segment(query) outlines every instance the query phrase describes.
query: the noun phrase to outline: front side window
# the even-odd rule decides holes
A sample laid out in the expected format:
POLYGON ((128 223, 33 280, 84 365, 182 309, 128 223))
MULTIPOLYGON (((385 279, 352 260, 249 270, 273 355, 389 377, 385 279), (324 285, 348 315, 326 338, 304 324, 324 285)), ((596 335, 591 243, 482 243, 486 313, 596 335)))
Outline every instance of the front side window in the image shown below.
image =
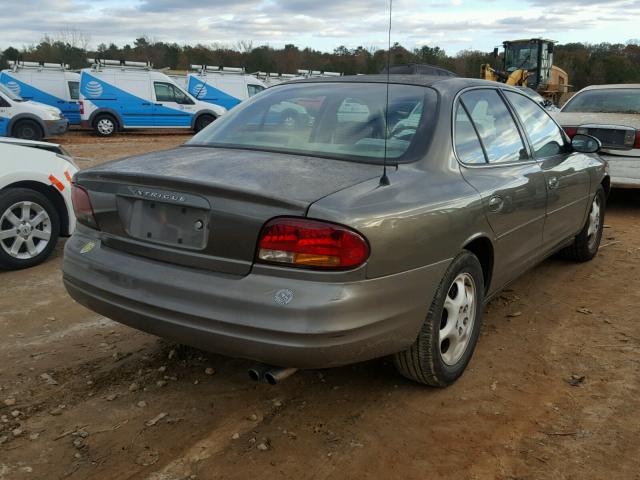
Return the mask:
POLYGON ((184 92, 174 85, 169 83, 155 82, 154 87, 157 102, 169 103, 172 102, 180 104, 192 104, 194 103, 184 92))
POLYGON ((559 128, 546 112, 533 101, 525 96, 512 92, 505 92, 505 95, 514 108, 527 133, 532 145, 534 153, 534 157, 539 158, 549 157, 563 153, 565 150, 565 145, 564 138, 559 128))
POLYGON ((248 92, 248 96, 251 97, 259 93, 265 89, 265 87, 258 85, 252 84, 248 84, 247 86, 248 92))
POLYGON ((562 110, 564 112, 603 113, 619 113, 640 114, 640 89, 632 88, 618 89, 606 89, 588 90, 577 94, 569 100, 562 110))
POLYGON ((69 92, 71 101, 72 100, 79 100, 79 82, 75 81, 69 81, 68 84, 69 92))
POLYGON ((425 87, 393 84, 389 86, 389 103, 386 102, 386 85, 381 83, 335 83, 323 82, 280 86, 274 87, 240 105, 193 138, 186 144, 278 151, 349 160, 381 163, 384 157, 398 161, 414 161, 422 154, 435 120, 437 97, 433 90, 425 87))
POLYGON ((487 155, 488 163, 504 163, 528 160, 528 154, 515 122, 506 105, 496 90, 486 89, 468 91, 461 96, 461 101, 470 115, 472 121, 477 130, 487 155))

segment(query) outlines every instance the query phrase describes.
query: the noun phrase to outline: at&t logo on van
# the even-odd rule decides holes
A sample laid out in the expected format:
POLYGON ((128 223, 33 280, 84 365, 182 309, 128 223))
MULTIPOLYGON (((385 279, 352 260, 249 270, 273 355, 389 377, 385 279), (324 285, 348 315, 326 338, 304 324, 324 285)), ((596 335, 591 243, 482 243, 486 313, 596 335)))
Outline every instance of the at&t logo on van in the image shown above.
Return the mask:
POLYGON ((96 98, 101 96, 103 92, 103 88, 101 84, 99 82, 95 81, 89 81, 86 85, 85 89, 89 97, 91 97, 96 98))
POLYGON ((21 94, 21 88, 19 84, 17 82, 13 81, 9 81, 6 85, 15 95, 20 96, 21 94))
POLYGON ((193 86, 192 93, 197 99, 200 98, 206 97, 208 92, 206 87, 204 83, 200 83, 193 86))

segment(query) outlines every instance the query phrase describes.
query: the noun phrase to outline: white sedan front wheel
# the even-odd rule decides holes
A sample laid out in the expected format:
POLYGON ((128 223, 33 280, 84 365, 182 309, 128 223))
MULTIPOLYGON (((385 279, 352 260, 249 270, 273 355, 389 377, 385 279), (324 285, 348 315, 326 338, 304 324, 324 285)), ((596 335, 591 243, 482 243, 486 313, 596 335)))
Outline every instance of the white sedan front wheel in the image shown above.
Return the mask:
POLYGON ((17 269, 30 267, 39 264, 47 258, 55 246, 59 235, 60 225, 59 215, 51 201, 41 193, 29 189, 17 188, 6 191, 0 194, 0 267, 7 269, 17 269))

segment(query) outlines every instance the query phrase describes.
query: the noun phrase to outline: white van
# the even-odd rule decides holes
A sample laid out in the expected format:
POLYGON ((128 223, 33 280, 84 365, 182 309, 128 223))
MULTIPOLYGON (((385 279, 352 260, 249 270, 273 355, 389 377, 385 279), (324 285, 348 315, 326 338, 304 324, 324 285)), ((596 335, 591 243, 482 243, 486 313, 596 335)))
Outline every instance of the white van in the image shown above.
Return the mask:
POLYGON ((82 126, 94 129, 99 136, 109 136, 123 129, 150 128, 184 128, 199 131, 226 112, 225 108, 198 100, 186 92, 167 75, 154 69, 148 63, 88 59, 94 66, 81 70, 80 87, 80 105, 82 126))
POLYGON ((246 74, 243 68, 222 68, 214 66, 198 65, 191 65, 192 69, 198 71, 187 74, 187 91, 197 99, 217 105, 229 110, 250 97, 264 90, 267 86, 255 76, 246 74))
POLYGON ((61 110, 64 117, 68 119, 71 125, 80 125, 79 87, 80 75, 75 72, 68 71, 69 65, 49 63, 27 62, 19 62, 11 61, 10 69, 4 70, 0 73, 0 82, 25 100, 31 100, 55 107, 61 110))
POLYGON ((10 136, 30 140, 40 140, 44 138, 63 134, 67 131, 69 123, 67 119, 63 117, 61 111, 57 108, 31 101, 25 100, 4 85, 0 83, 0 136, 10 136))

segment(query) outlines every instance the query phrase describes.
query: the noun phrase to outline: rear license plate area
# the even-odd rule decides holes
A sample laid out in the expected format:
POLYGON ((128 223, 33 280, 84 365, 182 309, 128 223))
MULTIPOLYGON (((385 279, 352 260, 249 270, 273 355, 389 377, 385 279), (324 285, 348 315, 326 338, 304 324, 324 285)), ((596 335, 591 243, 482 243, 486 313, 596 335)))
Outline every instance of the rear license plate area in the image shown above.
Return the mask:
POLYGON ((171 246, 200 250, 206 248, 209 229, 208 220, 209 214, 208 210, 187 206, 177 205, 161 202, 120 197, 118 201, 128 203, 127 208, 119 208, 119 212, 128 211, 127 218, 122 218, 127 234, 136 239, 171 246))
POLYGON ((596 128, 587 130, 589 134, 599 139, 604 147, 625 148, 629 148, 625 143, 625 130, 605 129, 604 128, 600 129, 596 128))

